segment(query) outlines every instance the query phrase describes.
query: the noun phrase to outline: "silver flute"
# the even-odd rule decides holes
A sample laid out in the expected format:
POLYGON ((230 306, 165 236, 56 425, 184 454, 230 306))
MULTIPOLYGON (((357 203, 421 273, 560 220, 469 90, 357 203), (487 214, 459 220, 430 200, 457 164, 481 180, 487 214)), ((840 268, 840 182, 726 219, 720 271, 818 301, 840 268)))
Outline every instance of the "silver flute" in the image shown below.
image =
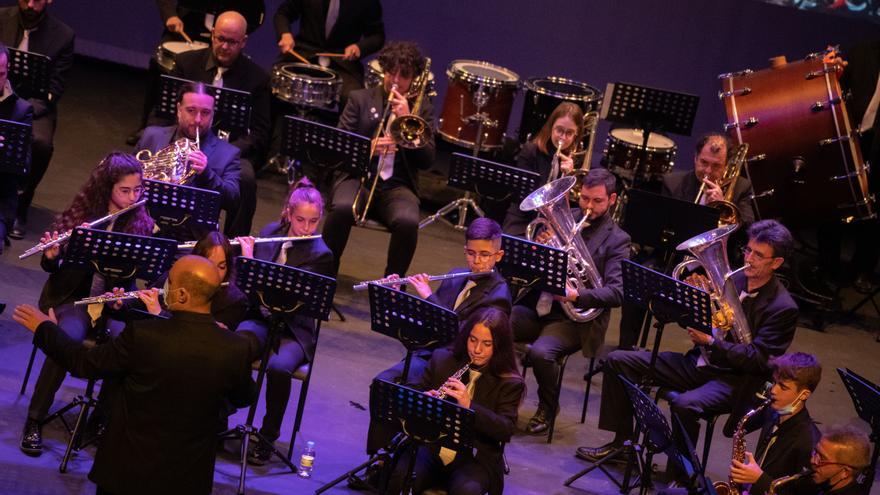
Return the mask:
MULTIPOLYGON (((74 302, 74 306, 83 305, 98 304, 138 298, 140 290, 135 290, 122 293, 88 297, 74 302)), ((158 295, 161 296, 165 293, 163 288, 158 288, 158 295)), ((225 287, 229 285, 229 282, 224 282, 219 285, 225 287)), ((150 289, 142 289, 145 290, 152 290, 150 289)))
POLYGON ((459 381, 463 375, 469 370, 471 363, 469 362, 460 369, 446 380, 442 386, 436 390, 437 394, 437 398, 441 399, 445 399, 447 395, 444 387, 446 383, 454 379, 459 381))
MULTIPOLYGON (((292 241, 290 242, 308 241, 322 238, 322 235, 312 235, 310 236, 301 236, 279 237, 260 237, 254 238, 254 244, 257 244, 273 242, 285 242, 292 241)), ((197 243, 197 241, 191 241, 176 245, 179 250, 193 249, 197 243)), ((239 245, 239 242, 236 238, 229 241, 231 245, 239 245)))
MULTIPOLYGON (((409 277, 394 279, 387 277, 379 279, 361 282, 353 286, 353 291, 362 291, 367 290, 370 284, 373 284, 384 287, 388 287, 396 285, 405 285, 411 283, 411 276, 409 277)), ((462 277, 473 278, 481 277, 489 275, 495 272, 490 270, 485 272, 462 272, 439 275, 434 275, 428 276, 428 281, 439 281, 458 278, 462 277)))

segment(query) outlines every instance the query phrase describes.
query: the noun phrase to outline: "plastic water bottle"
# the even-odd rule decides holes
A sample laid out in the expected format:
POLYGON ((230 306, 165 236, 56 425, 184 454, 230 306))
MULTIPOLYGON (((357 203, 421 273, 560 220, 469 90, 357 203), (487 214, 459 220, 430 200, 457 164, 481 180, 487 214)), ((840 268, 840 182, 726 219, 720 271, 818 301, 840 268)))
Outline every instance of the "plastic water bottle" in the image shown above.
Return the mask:
POLYGON ((303 478, 310 478, 313 470, 315 455, 315 445, 313 441, 308 441, 305 448, 302 450, 299 465, 298 475, 303 478))

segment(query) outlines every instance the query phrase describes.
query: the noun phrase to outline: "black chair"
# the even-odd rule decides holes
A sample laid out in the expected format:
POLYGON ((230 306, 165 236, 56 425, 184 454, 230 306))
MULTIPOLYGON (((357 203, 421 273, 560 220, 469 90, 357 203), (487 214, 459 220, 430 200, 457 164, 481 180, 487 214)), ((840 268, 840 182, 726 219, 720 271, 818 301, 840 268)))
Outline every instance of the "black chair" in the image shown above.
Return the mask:
MULTIPOLYGON (((556 362, 559 367, 559 374, 557 380, 557 390, 561 392, 561 388, 565 369, 569 355, 556 358, 556 362)), ((552 443, 555 427, 556 420, 559 414, 559 410, 556 410, 550 422, 548 430, 548 437, 547 444, 552 443)), ((525 380, 527 369, 533 365, 528 358, 528 351, 531 346, 525 346, 526 351, 522 360, 523 370, 522 375, 525 380)), ((557 404, 559 398, 557 395, 557 404)), ((561 409, 559 406, 557 409, 561 409)))
MULTIPOLYGON (((701 462, 702 468, 704 471, 707 464, 714 433, 714 429, 718 418, 722 415, 727 413, 706 413, 699 418, 705 422, 703 448, 701 462)), ((670 404, 681 392, 661 387, 657 391, 655 397, 655 402, 661 398, 670 404)), ((695 444, 696 446, 696 439, 690 439, 695 444)))

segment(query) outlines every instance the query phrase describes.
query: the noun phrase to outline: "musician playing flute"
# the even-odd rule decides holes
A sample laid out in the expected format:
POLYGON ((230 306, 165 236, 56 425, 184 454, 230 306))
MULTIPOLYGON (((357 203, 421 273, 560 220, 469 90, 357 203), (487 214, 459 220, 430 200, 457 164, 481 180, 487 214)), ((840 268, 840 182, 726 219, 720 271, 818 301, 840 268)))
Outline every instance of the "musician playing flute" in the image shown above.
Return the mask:
MULTIPOLYGON (((459 495, 481 494, 500 495, 503 491, 503 450, 516 428, 517 412, 525 391, 524 382, 517 368, 510 327, 506 313, 494 307, 484 307, 471 315, 449 349, 442 349, 435 352, 421 378, 410 383, 413 387, 435 397, 442 393, 447 400, 474 411, 476 418, 474 426, 474 448, 457 452, 442 448, 420 447, 416 457, 413 493, 421 493, 426 489, 441 485, 448 493, 459 495), (469 370, 456 380, 453 375, 469 362, 469 370)), ((388 493, 398 493, 408 465, 408 452, 399 462, 390 482, 388 493)))
MULTIPOLYGON (((82 224, 122 210, 138 202, 143 194, 142 166, 132 155, 121 153, 110 153, 97 165, 68 208, 59 215, 52 227, 52 232, 46 232, 41 241, 45 243, 82 224)), ((100 315, 100 306, 91 316, 86 306, 73 306, 74 301, 90 296, 102 294, 119 283, 96 274, 90 266, 61 265, 63 245, 55 245, 44 250, 40 265, 49 275, 40 295, 39 307, 42 312, 54 311, 59 326, 73 341, 82 342, 100 315)), ((67 371, 47 356, 40 371, 29 406, 20 444, 21 451, 32 456, 39 456, 42 452, 41 421, 45 418, 67 371)), ((154 222, 142 205, 117 217, 108 224, 93 227, 97 229, 147 236, 152 234, 154 222)), ((108 320, 107 327, 112 336, 122 331, 121 322, 108 320)))
MULTIPOLYGON (((589 287, 578 290, 571 286, 567 287, 565 297, 533 291, 512 309, 511 323, 516 341, 530 343, 528 358, 533 366, 538 386, 539 406, 525 429, 529 434, 544 435, 558 412, 559 395, 558 377, 561 370, 557 360, 580 350, 587 357, 593 357, 603 343, 610 317, 610 308, 619 306, 623 298, 623 286, 621 262, 629 257, 630 237, 613 222, 610 212, 617 199, 615 177, 605 169, 593 169, 583 178, 578 207, 573 210, 574 221, 580 221, 585 214, 589 225, 580 231, 595 265, 595 269, 602 280, 602 287, 589 287), (594 308, 602 309, 598 316, 587 322, 574 322, 563 310, 562 303, 570 305, 580 312, 594 308)), ((537 242, 546 242, 550 234, 547 230, 537 233, 537 242)))
MULTIPOLYGON (((746 268, 732 277, 750 329, 751 341, 747 343, 737 341, 732 331, 713 330, 712 335, 692 329, 686 330, 694 346, 688 353, 660 352, 651 379, 652 384, 680 392, 670 401, 670 407, 680 418, 692 442, 696 441, 699 430, 699 418, 710 414, 732 413, 724 431, 729 436, 744 413, 755 407, 754 394, 771 375, 769 360, 786 352, 794 337, 799 308, 775 274, 793 250, 793 239, 788 229, 774 219, 754 223, 748 230, 748 243, 744 250, 746 268)), ((599 422, 599 429, 616 432, 611 442, 597 448, 579 447, 577 455, 588 460, 595 460, 607 457, 633 435, 632 405, 626 397, 624 386, 617 376, 623 376, 634 383, 640 383, 650 369, 651 353, 646 351, 618 351, 610 353, 606 359, 599 422)), ((671 473, 673 479, 679 474, 671 473)))
MULTIPOLYGON (((293 314, 285 317, 285 331, 281 334, 278 348, 273 350, 267 365, 266 380, 266 410, 259 433, 272 442, 280 436, 280 430, 291 389, 291 377, 298 367, 313 359, 317 344, 316 324, 313 318, 293 314)), ((333 255, 321 238, 295 242, 289 241, 254 244, 252 237, 238 237, 243 256, 283 264, 322 275, 333 276, 333 255)), ((315 234, 323 212, 324 204, 321 194, 307 178, 303 178, 291 188, 281 213, 279 221, 270 223, 261 230, 260 237, 282 237, 311 236, 315 234)), ((239 325, 238 332, 248 335, 254 344, 252 348, 252 360, 261 357, 268 340, 268 311, 261 307, 251 309, 251 317, 239 325)), ((264 465, 271 459, 272 447, 261 442, 254 442, 247 461, 256 465, 264 465)))

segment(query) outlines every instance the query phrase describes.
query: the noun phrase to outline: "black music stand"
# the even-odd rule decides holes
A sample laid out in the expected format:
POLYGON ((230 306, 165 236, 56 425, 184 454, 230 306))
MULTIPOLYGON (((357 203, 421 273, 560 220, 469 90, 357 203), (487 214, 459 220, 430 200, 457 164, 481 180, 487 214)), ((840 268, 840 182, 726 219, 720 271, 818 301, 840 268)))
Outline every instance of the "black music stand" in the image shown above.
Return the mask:
POLYGON ((643 131, 643 139, 634 173, 634 182, 638 182, 644 174, 642 168, 648 157, 648 141, 652 132, 666 132, 688 136, 692 134, 693 125, 699 102, 699 96, 622 82, 607 84, 600 116, 603 120, 634 127, 643 131))
POLYGON ((285 454, 280 451, 253 426, 258 404, 259 395, 266 373, 269 358, 277 340, 285 325, 285 318, 295 314, 316 318, 316 333, 320 332, 320 321, 327 321, 336 287, 336 280, 332 278, 285 265, 251 258, 237 257, 235 262, 236 286, 254 302, 271 312, 268 336, 262 356, 256 384, 257 396, 250 408, 245 422, 220 434, 221 438, 239 438, 242 442, 240 456, 241 469, 237 494, 244 494, 249 442, 252 435, 272 449, 272 453, 288 466, 292 472, 296 472, 296 467, 285 454))
MULTIPOLYGON (((249 92, 228 88, 223 88, 207 85, 207 91, 214 99, 214 110, 213 127, 224 132, 237 135, 249 133, 252 98, 249 92)), ((156 104, 156 115, 161 118, 176 121, 178 92, 183 85, 194 81, 166 75, 162 75, 159 84, 159 97, 156 104)))
POLYGON ((0 136, 4 137, 0 145, 0 173, 16 175, 25 175, 28 173, 31 157, 31 150, 32 132, 31 125, 18 122, 0 119, 0 136))
POLYGON ((501 246, 504 255, 497 268, 514 288, 514 303, 523 297, 528 289, 535 289, 557 295, 564 296, 566 291, 568 264, 568 253, 564 250, 531 241, 521 238, 503 234, 501 246))
POLYGON ((151 216, 156 222, 163 234, 182 242, 190 240, 199 239, 209 232, 218 230, 218 226, 220 211, 220 192, 198 188, 190 186, 174 184, 166 182, 146 179, 144 193, 148 201, 147 206, 151 216))
MULTIPOLYGON (((452 154, 448 185, 499 201, 520 201, 537 188, 540 178, 539 174, 477 157, 456 152, 452 154)), ((436 212, 422 220, 419 225, 420 229, 454 211, 458 210, 458 221, 454 228, 465 230, 468 207, 473 209, 481 217, 485 215, 471 196, 467 195, 445 205, 436 212)))
POLYGON ((445 400, 433 397, 423 392, 381 379, 374 379, 372 387, 379 399, 372 402, 371 415, 380 421, 398 424, 409 439, 409 457, 406 475, 401 490, 402 495, 411 493, 416 458, 419 446, 435 445, 457 451, 472 449, 475 418, 474 411, 445 400))
POLYGON ((290 157, 291 161, 288 164, 289 181, 292 182, 294 173, 301 168, 303 163, 315 166, 324 172, 341 171, 357 177, 370 175, 370 153, 371 143, 370 139, 355 133, 295 116, 287 115, 284 119, 282 134, 281 154, 290 157))
MULTIPOLYGON (((68 242, 61 262, 66 265, 90 266, 97 273, 103 276, 124 279, 140 278, 150 281, 170 269, 177 243, 172 240, 90 229, 80 227, 74 230, 68 242)), ((65 473, 71 456, 97 440, 97 435, 87 441, 83 441, 82 434, 91 410, 97 407, 98 402, 93 396, 96 379, 92 378, 88 380, 85 392, 75 397, 73 401, 43 420, 41 424, 46 424, 56 419, 60 419, 70 435, 68 443, 59 468, 60 472, 65 473), (67 422, 63 415, 76 407, 80 408, 73 429, 67 422)))
POLYGON ((837 368, 838 373, 851 397, 853 404, 858 416, 869 424, 871 428, 870 440, 874 444, 872 452, 870 465, 864 474, 867 491, 870 492, 874 481, 878 459, 880 455, 880 387, 848 369, 837 368))
POLYGON ((48 99, 51 71, 51 59, 47 56, 31 52, 22 51, 8 46, 9 56, 9 78, 16 94, 26 99, 31 97, 44 100, 48 99))

